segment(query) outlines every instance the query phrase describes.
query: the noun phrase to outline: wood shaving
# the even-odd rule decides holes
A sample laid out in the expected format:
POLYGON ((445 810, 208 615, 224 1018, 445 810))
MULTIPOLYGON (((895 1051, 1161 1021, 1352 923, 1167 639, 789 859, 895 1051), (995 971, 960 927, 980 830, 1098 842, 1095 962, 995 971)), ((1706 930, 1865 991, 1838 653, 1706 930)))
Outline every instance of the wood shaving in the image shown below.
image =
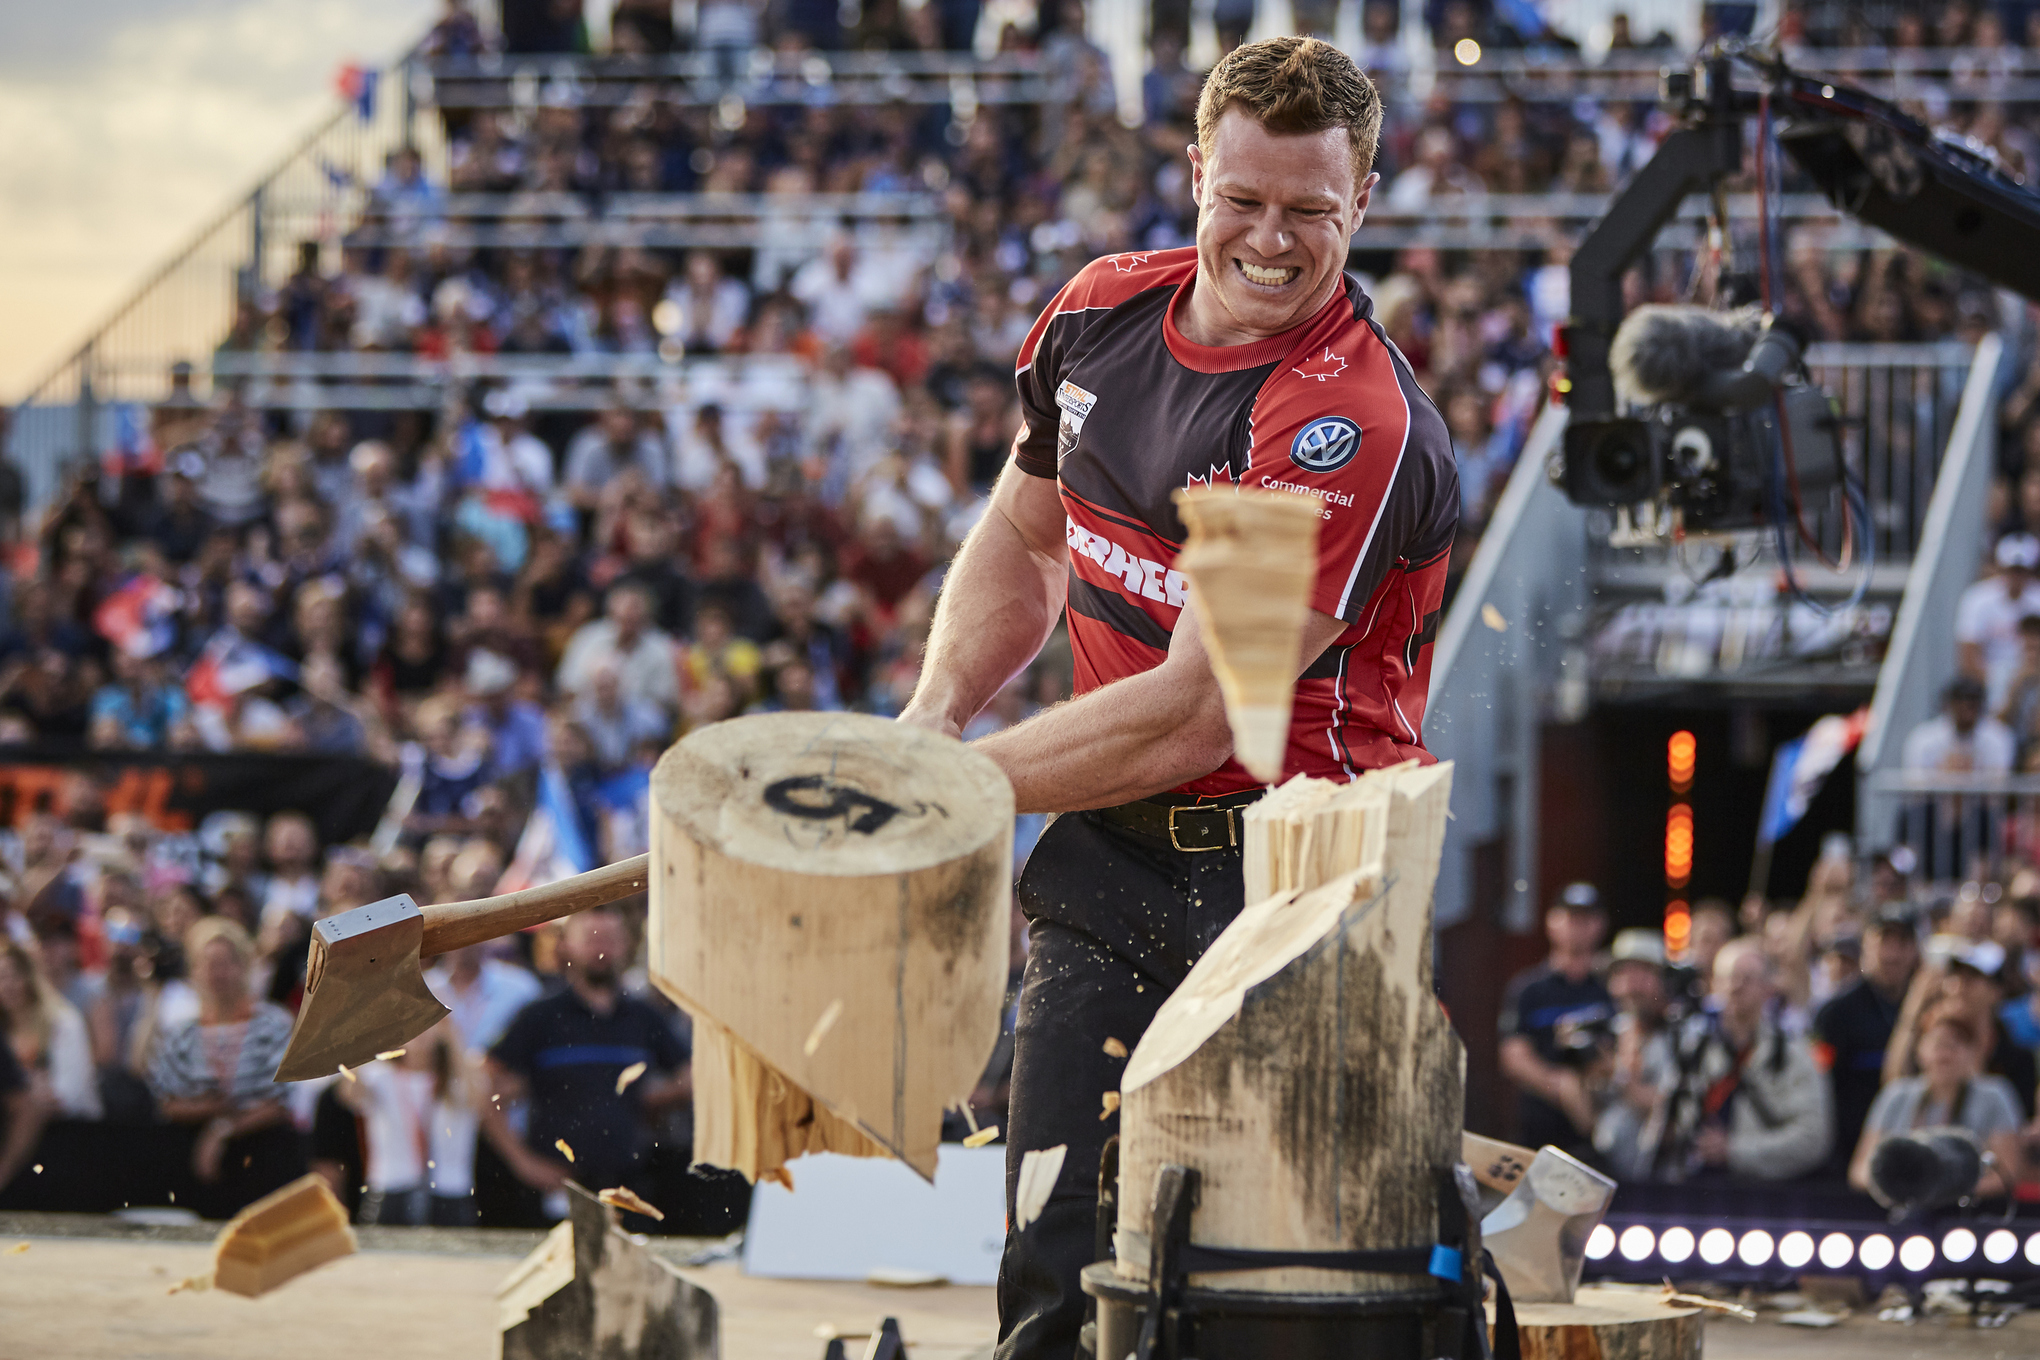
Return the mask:
POLYGON ((573 1150, 565 1140, 556 1138, 554 1145, 570 1164, 576 1160, 573 1150))
POLYGON ((844 1002, 839 998, 832 1001, 819 1016, 804 1042, 803 1049, 805 1056, 812 1058, 819 1048, 824 1039, 840 1018, 844 1010, 844 1002))
POLYGON ((955 1107, 962 1113, 971 1134, 975 1135, 978 1131, 979 1127, 974 1110, 969 1101, 965 1100, 955 1107))
POLYGON ((31 1243, 27 1241, 23 1241, 6 1249, 4 1254, 9 1255, 19 1255, 30 1251, 31 1243))
POLYGON ((1694 1308, 1726 1314, 1747 1322, 1758 1321, 1758 1314, 1752 1309, 1730 1302, 1679 1292, 1670 1281, 1665 1280, 1663 1302, 1669 1305, 1694 1308))
POLYGON ((166 1292, 169 1296, 184 1292, 206 1292, 212 1288, 212 1277, 209 1273, 189 1277, 172 1286, 166 1292))
POLYGON ((619 1073, 615 1085, 616 1094, 620 1096, 633 1083, 644 1076, 648 1066, 645 1062, 639 1061, 628 1066, 619 1073))
POLYGON ((358 1082, 358 1079, 353 1071, 345 1064, 337 1064, 339 1074, 349 1082, 358 1082))
POLYGON ((1017 1180, 1015 1202, 1015 1227, 1024 1229, 1040 1216, 1055 1188, 1068 1151, 1067 1144, 1025 1153, 1017 1180))
POLYGON ((401 1047, 394 1049, 380 1052, 376 1055, 377 1061, 390 1061, 403 1057, 407 1052, 407 1047, 401 1047))
POLYGON ((1117 1059, 1123 1059, 1127 1057, 1129 1051, 1122 1041, 1114 1037, 1107 1037, 1102 1045, 1103 1051, 1107 1056, 1117 1059))
POLYGON ((660 1210, 626 1187, 615 1187, 599 1191, 597 1198, 604 1204, 646 1216, 662 1222, 665 1216, 660 1210))
POLYGON ((998 1125, 989 1125, 971 1134, 963 1140, 963 1145, 972 1148, 979 1148, 987 1145, 997 1138, 1000 1130, 998 1125))
POLYGON ((1499 633, 1507 631, 1507 623, 1500 611, 1491 603, 1483 603, 1480 614, 1483 623, 1492 630, 1499 633))
POLYGON ((1116 1091, 1108 1091, 1103 1094, 1102 1100, 1103 1108, 1099 1117, 1100 1122, 1104 1121, 1119 1109, 1121 1101, 1120 1093, 1116 1091))

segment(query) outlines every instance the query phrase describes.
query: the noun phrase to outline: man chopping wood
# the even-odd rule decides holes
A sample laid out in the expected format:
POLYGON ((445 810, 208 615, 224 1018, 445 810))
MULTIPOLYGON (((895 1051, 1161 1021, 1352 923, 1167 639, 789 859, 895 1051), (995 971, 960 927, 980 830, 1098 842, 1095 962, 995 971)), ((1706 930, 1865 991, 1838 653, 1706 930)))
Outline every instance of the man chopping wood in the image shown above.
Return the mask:
POLYGON ((1343 264, 1369 202, 1382 109, 1375 87, 1347 56, 1324 41, 1286 37, 1238 47, 1206 79, 1189 157, 1199 218, 1195 248, 1114 255, 1091 263, 1057 294, 1020 349, 1017 380, 1025 421, 984 518, 957 555, 943 589, 918 690, 901 719, 955 735, 1040 651, 1066 610, 1077 697, 976 744, 1011 778, 1020 811, 1060 812, 1031 855, 1018 891, 1034 930, 1019 1008, 1008 1136, 1008 1219, 1024 1153, 1066 1144, 1062 1175, 1044 1213, 1008 1236, 999 1285, 1002 1360, 1072 1355, 1085 1312, 1078 1273, 1092 1258, 1098 1159, 1118 1120, 1104 1100, 1160 1004, 1243 905, 1239 812, 1263 791, 1236 760, 1220 693, 1174 561, 1186 533, 1170 498, 1178 487, 1223 483, 1314 498, 1321 514, 1316 577, 1296 678, 1285 771, 1339 780, 1414 757, 1429 763, 1420 727, 1460 492, 1444 422, 1372 315, 1370 301, 1343 264))

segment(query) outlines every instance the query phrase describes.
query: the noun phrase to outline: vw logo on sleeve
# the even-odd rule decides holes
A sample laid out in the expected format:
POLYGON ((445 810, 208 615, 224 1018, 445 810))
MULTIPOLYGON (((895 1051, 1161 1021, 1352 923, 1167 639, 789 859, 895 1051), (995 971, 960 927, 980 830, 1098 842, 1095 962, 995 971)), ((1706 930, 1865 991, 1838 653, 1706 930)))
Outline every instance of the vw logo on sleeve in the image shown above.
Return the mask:
POLYGON ((1328 416, 1315 419, 1304 426, 1295 437, 1290 452, 1291 461, 1306 472, 1327 473, 1345 466, 1357 453, 1361 440, 1361 431, 1355 423, 1343 417, 1328 416))

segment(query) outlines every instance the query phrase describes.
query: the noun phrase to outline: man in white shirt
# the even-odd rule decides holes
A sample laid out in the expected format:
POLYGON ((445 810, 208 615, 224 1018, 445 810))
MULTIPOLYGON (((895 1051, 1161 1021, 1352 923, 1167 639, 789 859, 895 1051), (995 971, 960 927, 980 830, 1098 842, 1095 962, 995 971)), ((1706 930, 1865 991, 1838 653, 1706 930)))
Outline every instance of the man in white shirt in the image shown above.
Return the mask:
POLYGON ((639 584, 628 582, 611 587, 606 600, 606 617, 581 626, 569 641, 556 676, 560 690, 578 699, 592 688, 596 674, 606 666, 615 670, 624 698, 655 705, 667 716, 674 712, 678 703, 677 652, 673 638, 652 625, 652 599, 649 591, 639 584))
POLYGON ((2028 533, 2012 533, 1999 539, 1994 554, 1998 572, 1967 587, 1959 600, 1956 624, 1959 663, 1964 674, 1983 680, 1990 703, 1999 703, 2020 658, 2019 623, 2024 617, 2040 613, 2040 583, 2036 583, 2035 571, 2040 568, 2040 539, 2028 533))
MULTIPOLYGON (((1902 754, 1906 771, 1952 774, 1999 774, 2012 770, 2018 745, 2008 726, 1984 714, 1985 688, 1982 682, 1967 674, 1951 681, 1944 692, 1944 712, 1918 725, 1907 735, 1902 754)), ((1978 798, 1936 794, 1908 805, 1901 815, 1901 835, 1911 844, 1920 847, 1923 867, 1932 878, 1964 870, 1971 854, 1995 842, 1997 820, 1991 808, 1978 798)))

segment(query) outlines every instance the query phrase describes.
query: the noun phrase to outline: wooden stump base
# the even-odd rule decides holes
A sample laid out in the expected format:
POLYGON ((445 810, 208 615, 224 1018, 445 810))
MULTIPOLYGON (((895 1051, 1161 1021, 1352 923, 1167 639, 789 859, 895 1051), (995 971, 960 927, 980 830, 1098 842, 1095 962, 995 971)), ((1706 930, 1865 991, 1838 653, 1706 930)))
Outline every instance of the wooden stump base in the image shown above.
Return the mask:
MULTIPOLYGON (((1701 1360, 1704 1322, 1700 1309, 1666 1304, 1649 1292, 1584 1286, 1577 1293, 1573 1303, 1528 1303, 1515 1306, 1523 1360, 1701 1360)), ((1489 1321, 1492 1326, 1494 1308, 1489 1304, 1489 1321)))

